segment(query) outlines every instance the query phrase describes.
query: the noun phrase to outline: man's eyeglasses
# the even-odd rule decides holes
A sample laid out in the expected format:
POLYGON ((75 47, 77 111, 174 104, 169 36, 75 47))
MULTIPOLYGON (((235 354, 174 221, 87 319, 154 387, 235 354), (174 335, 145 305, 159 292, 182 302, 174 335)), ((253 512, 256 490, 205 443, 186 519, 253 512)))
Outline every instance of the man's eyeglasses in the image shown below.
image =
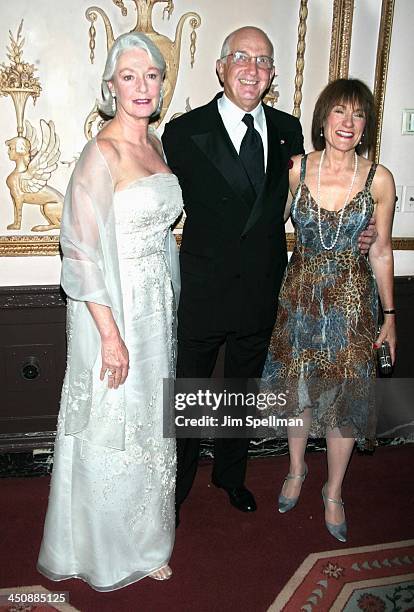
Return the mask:
POLYGON ((240 51, 236 51, 234 52, 222 57, 221 59, 224 59, 228 57, 232 57, 232 61, 236 64, 242 66, 246 66, 250 64, 251 60, 255 61, 258 68, 267 70, 271 70, 273 66, 274 62, 273 58, 264 55, 258 56, 251 56, 244 52, 240 51))

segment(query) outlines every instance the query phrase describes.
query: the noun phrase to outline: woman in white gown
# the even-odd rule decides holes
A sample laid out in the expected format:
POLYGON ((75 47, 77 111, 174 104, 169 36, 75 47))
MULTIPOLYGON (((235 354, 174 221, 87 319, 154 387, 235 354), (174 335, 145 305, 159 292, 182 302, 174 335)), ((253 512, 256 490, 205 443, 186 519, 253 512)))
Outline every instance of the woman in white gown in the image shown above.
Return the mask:
POLYGON ((96 590, 107 591, 123 587, 146 576, 162 580, 171 577, 169 562, 174 539, 175 440, 163 437, 163 378, 174 377, 174 331, 177 296, 177 254, 170 227, 183 208, 179 182, 164 163, 160 142, 149 128, 149 119, 161 109, 161 88, 166 64, 157 47, 144 35, 134 32, 119 37, 109 52, 102 83, 103 98, 102 111, 114 118, 86 145, 76 166, 67 190, 61 229, 61 243, 63 254, 62 285, 68 297, 67 333, 68 339, 68 358, 60 409, 50 496, 38 566, 39 571, 52 580, 80 577, 96 590))

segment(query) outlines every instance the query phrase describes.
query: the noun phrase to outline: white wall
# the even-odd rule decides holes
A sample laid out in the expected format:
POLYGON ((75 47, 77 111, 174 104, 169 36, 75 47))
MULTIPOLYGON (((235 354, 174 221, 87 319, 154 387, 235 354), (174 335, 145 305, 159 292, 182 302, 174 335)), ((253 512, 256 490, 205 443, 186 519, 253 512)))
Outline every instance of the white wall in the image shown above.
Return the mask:
POLYGON ((378 31, 380 23, 381 6, 382 2, 378 0, 354 0, 354 11, 352 29, 352 37, 349 70, 349 76, 363 80, 372 90, 374 85, 374 80, 376 60, 376 51, 378 39, 378 31))
MULTIPOLYGON (((380 159, 381 163, 390 169, 394 176, 396 184, 404 187, 408 185, 414 186, 414 135, 401 135, 402 119, 403 108, 414 108, 414 83, 411 59, 414 55, 413 25, 414 21, 414 0, 395 0, 392 40, 391 44, 384 110, 380 159)), ((378 0, 356 0, 353 27, 350 68, 350 75, 363 79, 373 88, 375 69, 375 54, 370 51, 376 47, 380 20, 381 4, 378 0)), ((414 236, 414 213, 401 211, 395 213, 393 235, 403 237, 414 236)), ((396 256, 399 271, 409 269, 410 273, 414 273, 414 261, 412 253, 407 253, 404 257, 398 252, 396 256)))
MULTIPOLYGON (((56 0, 42 0, 41 4, 29 0, 13 0, 0 6, 0 62, 5 61, 9 29, 15 34, 23 16, 23 35, 26 40, 23 53, 24 61, 36 64, 43 91, 35 106, 28 100, 25 116, 39 130, 39 118, 54 120, 61 143, 61 161, 70 161, 84 146, 83 123, 99 93, 100 79, 106 53, 104 28, 101 20, 96 23, 96 59, 92 66, 89 61, 88 32, 89 24, 84 15, 86 8, 94 4, 105 10, 110 18, 116 35, 131 29, 136 21, 135 4, 129 0, 124 0, 129 12, 125 19, 110 0, 73 0, 62 3, 56 11, 56 0)), ((166 120, 173 114, 185 110, 187 97, 192 108, 208 101, 220 89, 214 66, 225 34, 242 25, 251 24, 264 28, 275 43, 277 82, 279 94, 278 108, 291 113, 293 104, 298 19, 300 0, 279 3, 274 0, 175 0, 175 9, 169 21, 161 19, 163 5, 157 4, 154 10, 154 28, 173 39, 178 18, 186 11, 197 11, 203 20, 197 32, 197 50, 194 68, 190 70, 189 25, 184 26, 179 77, 174 96, 166 120)), ((401 184, 414 184, 408 148, 412 151, 413 137, 399 136, 401 108, 414 107, 413 84, 409 78, 413 44, 409 29, 413 21, 414 2, 410 0, 396 0, 395 31, 392 47, 384 122, 382 161, 392 169, 401 184)), ((302 110, 306 149, 311 149, 310 136, 311 115, 316 97, 327 81, 333 1, 329 0, 309 0, 302 110)), ((354 32, 351 53, 351 73, 373 85, 380 0, 355 0, 354 32)), ((57 284, 60 270, 59 257, 38 257, 28 258, 0 258, 0 285, 57 284)), ((12 219, 12 206, 5 180, 15 166, 8 158, 4 141, 16 135, 16 119, 11 99, 2 97, 0 101, 0 235, 16 234, 5 229, 12 219)), ((42 222, 37 206, 25 205, 21 234, 28 234, 32 225, 42 222)), ((71 170, 68 166, 61 163, 48 183, 64 192, 71 170)), ((414 235, 414 227, 397 218, 395 235, 414 235)), ((404 266, 401 273, 414 272, 412 254, 404 253, 404 266)))
MULTIPOLYGON (((384 121, 382 134, 381 161, 392 170, 397 185, 406 186, 414 186, 414 135, 401 135, 403 109, 409 108, 414 109, 414 73, 411 60, 414 56, 414 38, 413 34, 414 16, 414 2, 410 0, 396 0, 394 20, 394 35, 392 40, 387 87, 384 110, 384 121)), ((400 236, 414 236, 414 212, 401 212, 396 214, 394 224, 394 234, 400 236)))

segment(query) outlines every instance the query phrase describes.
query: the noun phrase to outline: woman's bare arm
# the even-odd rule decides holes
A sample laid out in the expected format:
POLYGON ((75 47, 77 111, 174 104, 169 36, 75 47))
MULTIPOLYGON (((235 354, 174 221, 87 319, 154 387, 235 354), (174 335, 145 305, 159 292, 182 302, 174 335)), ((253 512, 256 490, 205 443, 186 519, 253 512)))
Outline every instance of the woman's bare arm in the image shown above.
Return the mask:
MULTIPOLYGON (((394 264, 392 246, 392 227, 395 204, 395 186, 392 174, 384 166, 378 166, 372 187, 372 191, 376 204, 375 216, 377 233, 377 238, 370 248, 369 253, 369 260, 375 275, 382 306, 386 310, 394 309, 394 264)), ((378 346, 385 340, 389 343, 392 360, 393 364, 395 360, 396 336, 395 315, 385 315, 383 324, 376 342, 378 346)))

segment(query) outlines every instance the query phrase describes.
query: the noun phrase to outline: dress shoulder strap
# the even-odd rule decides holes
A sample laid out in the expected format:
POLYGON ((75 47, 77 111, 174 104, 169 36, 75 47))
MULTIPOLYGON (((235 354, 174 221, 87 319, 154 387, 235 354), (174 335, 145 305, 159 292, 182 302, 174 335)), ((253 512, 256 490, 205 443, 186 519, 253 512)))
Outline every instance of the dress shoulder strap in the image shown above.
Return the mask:
POLYGON ((300 180, 300 183, 303 183, 305 178, 306 172, 306 166, 307 158, 307 154, 303 154, 301 160, 300 180))
POLYGON ((372 182, 377 168, 377 164, 374 162, 373 162, 369 171, 368 174, 365 185, 365 189, 369 190, 371 187, 372 182))

